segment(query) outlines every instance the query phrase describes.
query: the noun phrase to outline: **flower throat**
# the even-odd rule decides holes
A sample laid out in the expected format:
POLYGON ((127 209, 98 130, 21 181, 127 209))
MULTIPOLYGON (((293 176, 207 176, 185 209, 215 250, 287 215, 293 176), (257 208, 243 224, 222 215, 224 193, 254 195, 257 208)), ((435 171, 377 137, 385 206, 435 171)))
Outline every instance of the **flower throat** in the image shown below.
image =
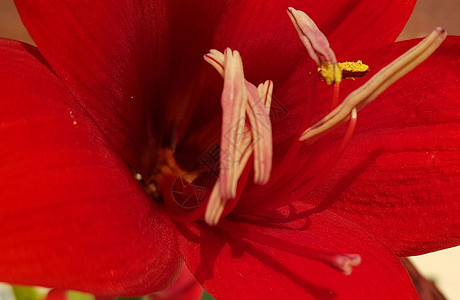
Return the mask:
MULTIPOLYGON (((438 27, 426 38, 378 72, 363 85, 351 93, 340 103, 339 92, 342 79, 365 76, 369 71, 369 67, 360 61, 339 63, 325 36, 304 12, 289 7, 287 12, 306 50, 318 67, 319 78, 332 86, 331 112, 315 124, 298 133, 297 138, 291 145, 276 172, 271 177, 273 149, 270 113, 272 101, 273 83, 270 79, 256 86, 245 79, 242 59, 238 51, 227 48, 224 53, 213 49, 203 57, 222 76, 224 81, 221 102, 223 115, 219 148, 219 167, 217 176, 207 176, 205 171, 186 172, 177 164, 172 149, 160 149, 155 173, 149 182, 143 182, 142 176, 136 173, 136 178, 142 182, 147 193, 158 201, 162 202, 173 219, 179 222, 190 222, 201 220, 211 226, 218 226, 226 231, 237 233, 244 238, 313 259, 321 261, 347 274, 351 273, 351 267, 359 264, 361 260, 360 255, 326 253, 316 250, 290 244, 286 241, 269 238, 262 232, 254 233, 245 232, 237 223, 224 219, 234 210, 249 179, 249 175, 253 174, 252 183, 268 187, 275 186, 290 166, 294 165, 301 149, 306 147, 313 149, 317 140, 338 126, 348 121, 348 127, 336 155, 326 165, 323 170, 307 181, 301 176, 295 177, 288 185, 293 188, 301 186, 303 190, 312 190, 325 178, 341 156, 353 134, 356 125, 358 112, 396 81, 420 64, 438 48, 447 35, 443 29, 438 27)), ((247 209, 247 215, 268 211, 287 205, 293 200, 280 193, 271 203, 266 203, 248 190, 246 196, 255 199, 251 210, 247 209)))

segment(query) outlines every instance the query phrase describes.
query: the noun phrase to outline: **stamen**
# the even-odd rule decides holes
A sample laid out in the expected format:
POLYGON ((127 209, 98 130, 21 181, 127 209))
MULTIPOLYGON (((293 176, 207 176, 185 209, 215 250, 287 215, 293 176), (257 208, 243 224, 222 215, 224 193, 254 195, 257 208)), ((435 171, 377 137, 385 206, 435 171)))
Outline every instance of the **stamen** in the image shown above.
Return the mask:
POLYGON ((272 161, 272 144, 271 125, 269 117, 269 111, 267 111, 265 102, 272 101, 265 98, 269 97, 268 92, 270 86, 267 87, 267 91, 262 91, 262 95, 254 85, 251 84, 247 85, 249 93, 249 105, 248 116, 252 131, 254 150, 254 183, 263 185, 267 183, 270 177, 272 161))
POLYGON ((265 103, 267 113, 269 114, 270 112, 272 100, 273 84, 274 83, 270 80, 267 80, 263 85, 262 83, 258 85, 258 90, 260 97, 260 99, 264 100, 264 105, 265 103))
POLYGON ((258 98, 254 99, 258 108, 260 108, 258 116, 257 128, 259 129, 261 141, 256 143, 259 147, 259 151, 260 155, 254 159, 254 165, 259 165, 262 169, 259 176, 260 180, 253 180, 258 184, 267 184, 270 178, 272 166, 273 147, 272 142, 272 130, 270 118, 270 111, 272 99, 273 83, 271 80, 267 80, 264 84, 259 84, 257 90, 258 94, 258 98))
POLYGON ((375 75, 361 87, 353 92, 334 110, 321 120, 304 132, 299 140, 304 141, 309 140, 309 143, 312 143, 321 136, 338 125, 349 119, 351 111, 355 108, 359 111, 360 110, 375 99, 380 94, 392 84, 417 66, 430 56, 440 45, 447 35, 444 29, 438 27, 427 37, 380 71, 375 75))
POLYGON ((331 109, 333 109, 337 107, 339 101, 340 91, 340 83, 334 83, 333 90, 333 94, 332 98, 331 109))
POLYGON ((320 67, 321 74, 326 81, 328 85, 335 83, 340 83, 342 78, 342 71, 338 66, 336 57, 326 37, 318 28, 312 19, 308 15, 303 12, 290 7, 289 7, 287 12, 293 24, 296 29, 301 40, 311 57, 320 67))
MULTIPOLYGON (((205 221, 208 225, 213 226, 217 225, 225 209, 228 202, 227 199, 222 199, 219 189, 219 185, 220 184, 216 183, 211 193, 204 217, 205 221)), ((237 177, 240 178, 252 154, 252 150, 249 143, 247 143, 243 151, 243 154, 239 163, 237 174, 237 177)), ((244 140, 250 141, 250 137, 248 132, 246 130, 244 140)), ((233 199, 234 205, 235 206, 237 201, 233 199)))
MULTIPOLYGON (((247 113, 250 124, 250 128, 254 141, 254 183, 259 184, 266 184, 270 178, 272 163, 273 151, 270 116, 270 109, 272 100, 273 86, 273 82, 268 80, 261 84, 256 88, 253 84, 246 80, 246 87, 249 93, 249 105, 247 113), (266 111, 263 110, 262 106, 265 106, 266 111)), ((223 76, 224 72, 223 64, 224 56, 221 52, 211 49, 203 58, 210 64, 223 76)))
MULTIPOLYGON (((271 124, 269 116, 272 98, 273 82, 269 80, 262 84, 257 88, 251 83, 246 80, 246 87, 249 93, 249 106, 247 112, 248 118, 251 125, 249 129, 251 129, 254 146, 254 183, 259 184, 266 184, 270 177, 272 165, 272 143, 271 124), (265 111, 263 108, 265 105, 265 111)), ((223 65, 224 59, 224 54, 212 48, 209 53, 203 57, 209 63, 224 77, 224 71, 223 65)))
POLYGON ((293 8, 289 7, 287 11, 290 18, 294 26, 295 27, 302 42, 306 48, 309 54, 319 67, 320 66, 328 62, 334 64, 338 63, 336 57, 330 46, 330 45, 326 37, 318 28, 312 19, 308 15, 301 11, 293 8))
POLYGON ((219 73, 223 78, 224 76, 224 61, 225 59, 224 54, 217 50, 211 48, 210 53, 209 53, 203 56, 204 60, 214 67, 219 73))
POLYGON ((335 83, 339 84, 342 80, 342 71, 339 67, 337 63, 333 64, 328 62, 321 65, 320 72, 322 76, 328 85, 335 83))
POLYGON ((236 198, 236 190, 239 179, 244 170, 251 155, 254 150, 254 183, 259 184, 264 184, 269 181, 272 164, 272 144, 271 125, 269 117, 269 110, 271 103, 271 96, 273 85, 271 80, 259 86, 260 90, 244 79, 241 58, 236 50, 232 53, 230 49, 226 49, 225 54, 213 49, 203 57, 209 63, 224 77, 224 90, 222 94, 223 121, 222 126, 220 169, 220 175, 216 184, 220 187, 214 187, 209 200, 204 219, 210 225, 216 225, 223 213, 228 200, 236 198), (233 102, 223 97, 234 97, 235 87, 233 81, 236 77, 229 77, 232 73, 226 69, 236 66, 241 67, 238 78, 238 89, 243 91, 242 106, 237 109, 233 105, 229 105, 233 102), (228 122, 231 113, 233 122, 240 122, 237 124, 228 122), (249 124, 246 123, 246 115, 248 116, 249 124), (239 60, 236 64, 232 60, 239 60), (244 85, 240 85, 242 78, 244 85))
POLYGON ((319 76, 319 80, 326 80, 327 83, 330 84, 333 82, 339 83, 342 78, 351 78, 362 77, 366 75, 370 70, 369 66, 365 64, 360 60, 356 62, 352 62, 348 61, 343 62, 339 62, 335 65, 331 64, 327 64, 319 68, 318 67, 319 76), (336 67, 336 69, 333 69, 332 66, 336 67), (333 78, 337 76, 337 79, 333 78))
POLYGON ((343 62, 339 62, 338 65, 341 70, 342 70, 342 74, 343 78, 354 77, 361 77, 367 74, 368 73, 370 69, 368 65, 364 64, 361 60, 356 61, 358 62, 348 62, 350 61, 343 62))
POLYGON ((215 219, 217 216, 217 221, 220 217, 222 212, 224 207, 225 207, 225 202, 223 205, 221 197, 220 196, 219 188, 220 184, 215 184, 211 193, 210 196, 208 204, 206 208, 205 214, 204 216, 205 222, 212 226, 216 225, 215 219))
POLYGON ((247 91, 245 85, 242 61, 238 51, 231 51, 228 47, 225 51, 224 84, 221 100, 223 110, 222 133, 220 149, 221 156, 220 163, 220 176, 219 180, 220 188, 220 195, 226 200, 235 198, 236 194, 236 188, 238 177, 236 176, 240 152, 239 146, 243 135, 243 131, 245 123, 245 117, 247 97, 247 91))
POLYGON ((220 224, 220 228, 254 242, 287 252, 292 253, 307 258, 319 261, 328 265, 333 268, 342 272, 346 275, 352 274, 352 267, 357 266, 361 263, 361 257, 357 254, 346 254, 330 253, 306 247, 287 240, 268 235, 264 232, 260 230, 248 230, 247 226, 239 226, 238 223, 225 220, 222 220, 220 224))

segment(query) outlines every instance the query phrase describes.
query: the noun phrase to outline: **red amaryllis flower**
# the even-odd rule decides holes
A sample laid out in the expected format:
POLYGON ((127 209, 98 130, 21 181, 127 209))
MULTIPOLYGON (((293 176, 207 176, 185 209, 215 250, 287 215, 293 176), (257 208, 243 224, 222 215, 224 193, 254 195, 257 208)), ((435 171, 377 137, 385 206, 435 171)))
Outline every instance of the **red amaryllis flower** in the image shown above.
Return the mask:
MULTIPOLYGON (((414 298, 415 292, 408 276, 396 256, 424 253, 459 244, 458 163, 459 128, 458 96, 458 39, 450 38, 424 63, 381 95, 378 100, 359 114, 359 123, 341 158, 329 169, 330 162, 337 159, 343 133, 340 128, 311 144, 297 141, 301 133, 329 111, 331 89, 317 79, 316 71, 285 12, 288 5, 307 12, 327 36, 339 60, 364 60, 372 69, 363 79, 343 81, 340 93, 345 96, 417 41, 392 44, 408 17, 413 5, 412 1, 336 1, 332 4, 319 1, 277 1, 269 4, 256 1, 205 1, 164 3, 159 1, 43 1, 17 0, 18 11, 39 49, 10 40, 1 40, 1 91, 0 128, 1 142, 0 281, 77 289, 105 295, 141 295, 167 287, 175 278, 184 259, 197 279, 218 299, 251 298, 348 298, 371 297, 414 298), (253 183, 254 169, 267 165, 269 153, 251 155, 236 186, 233 171, 204 165, 208 157, 222 157, 219 144, 222 119, 221 99, 222 80, 201 58, 211 48, 223 50, 228 46, 241 51, 245 77, 254 84, 269 79, 274 83, 271 120, 273 165, 269 182, 262 186, 253 183), (219 194, 223 217, 213 228, 202 220, 210 189, 217 184, 228 194, 219 194), (347 277, 330 266, 346 271, 358 262, 358 253, 363 262, 347 277), (187 190, 193 190, 198 208, 190 200, 187 190)), ((236 131, 254 138, 263 124, 258 118, 252 127, 250 117, 238 120, 236 131)), ((241 90, 241 74, 228 84, 236 94, 241 90)), ((231 106, 223 106, 224 117, 231 106)), ((268 178, 255 177, 260 184, 268 178)))
MULTIPOLYGON (((186 266, 184 266, 177 280, 169 287, 167 289, 156 292, 144 297, 145 300, 196 300, 201 299, 203 292, 203 288, 188 269, 186 266)), ((72 291, 61 290, 57 289, 52 289, 46 294, 45 300, 66 300, 71 298, 67 293, 76 293, 72 291)), ((114 297, 100 296, 96 295, 95 300, 115 300, 119 297, 114 297)))

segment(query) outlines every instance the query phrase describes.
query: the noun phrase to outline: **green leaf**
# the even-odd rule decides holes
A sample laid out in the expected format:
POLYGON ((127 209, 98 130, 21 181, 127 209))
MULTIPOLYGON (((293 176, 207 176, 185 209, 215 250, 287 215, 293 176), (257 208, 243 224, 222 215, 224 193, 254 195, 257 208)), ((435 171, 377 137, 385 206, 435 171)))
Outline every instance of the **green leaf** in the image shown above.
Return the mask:
POLYGON ((95 299, 94 295, 81 292, 69 290, 67 294, 67 299, 70 300, 95 300, 95 299))
POLYGON ((205 290, 202 295, 201 300, 214 300, 216 299, 207 292, 205 290))
POLYGON ((13 285, 12 288, 16 300, 40 300, 41 297, 38 291, 35 287, 23 286, 17 285, 13 285))

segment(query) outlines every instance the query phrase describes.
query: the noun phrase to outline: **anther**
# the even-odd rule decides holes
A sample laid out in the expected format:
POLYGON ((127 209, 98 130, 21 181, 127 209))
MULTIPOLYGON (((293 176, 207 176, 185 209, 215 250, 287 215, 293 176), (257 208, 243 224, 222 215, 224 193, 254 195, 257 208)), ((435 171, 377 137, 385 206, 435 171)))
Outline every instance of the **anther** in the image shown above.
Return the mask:
MULTIPOLYGON (((343 62, 339 62, 336 64, 337 68, 341 71, 341 78, 351 78, 362 77, 366 75, 370 70, 369 66, 365 64, 360 60, 354 62, 347 61, 343 62)), ((319 67, 318 70, 320 76, 319 77, 320 80, 327 80, 332 77, 331 74, 338 71, 331 70, 326 68, 319 67)), ((327 83, 330 84, 330 82, 327 83)))
POLYGON ((337 60, 335 54, 331 48, 326 36, 322 33, 312 19, 302 11, 289 7, 287 11, 290 18, 302 42, 306 48, 310 56, 317 64, 321 69, 321 74, 328 84, 336 83, 340 83, 342 78, 342 72, 337 63, 337 60))
POLYGON ((437 27, 432 33, 419 43, 381 70, 362 86, 350 94, 340 105, 321 120, 311 127, 306 130, 302 135, 300 141, 310 140, 310 143, 315 141, 318 138, 338 125, 348 120, 351 114, 351 111, 355 108, 359 111, 372 101, 392 84, 417 66, 425 60, 437 49, 447 36, 447 34, 444 29, 437 27))
POLYGON ((338 63, 336 57, 330 46, 326 37, 318 28, 312 19, 308 15, 301 11, 293 8, 289 7, 287 11, 290 18, 302 42, 303 43, 312 59, 320 66, 328 62, 334 64, 338 63))

